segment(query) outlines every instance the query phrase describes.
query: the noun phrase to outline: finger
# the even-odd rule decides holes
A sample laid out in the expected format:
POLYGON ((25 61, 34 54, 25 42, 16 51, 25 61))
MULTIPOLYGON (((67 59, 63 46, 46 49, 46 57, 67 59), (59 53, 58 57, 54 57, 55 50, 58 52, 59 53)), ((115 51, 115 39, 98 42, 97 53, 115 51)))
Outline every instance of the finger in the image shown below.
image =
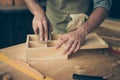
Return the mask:
POLYGON ((63 52, 64 55, 70 48, 72 46, 69 44, 67 44, 64 51, 63 52))
POLYGON ((58 39, 58 44, 57 42, 56 48, 58 48, 66 42, 68 40, 64 40, 62 37, 58 39))
POLYGON ((63 53, 64 55, 68 50, 69 52, 69 50, 71 47, 74 41, 70 40, 67 42, 67 44, 63 53))
POLYGON ((77 41, 74 41, 74 42, 69 50, 66 54, 69 55, 73 52, 77 45, 77 41))
POLYGON ((51 25, 49 21, 49 31, 52 32, 53 30, 52 26, 51 25))
POLYGON ((80 42, 79 42, 76 47, 74 51, 72 52, 77 52, 80 48, 80 42))
POLYGON ((44 36, 43 25, 42 25, 40 26, 39 27, 39 31, 40 41, 43 41, 44 38, 42 37, 44 36))
POLYGON ((33 21, 32 24, 32 25, 34 33, 37 34, 37 28, 35 24, 34 23, 33 21))
POLYGON ((33 26, 33 30, 35 34, 38 34, 39 32, 39 28, 35 26, 34 28, 33 26))
POLYGON ((45 40, 48 40, 48 26, 46 21, 43 22, 44 30, 44 34, 45 40))

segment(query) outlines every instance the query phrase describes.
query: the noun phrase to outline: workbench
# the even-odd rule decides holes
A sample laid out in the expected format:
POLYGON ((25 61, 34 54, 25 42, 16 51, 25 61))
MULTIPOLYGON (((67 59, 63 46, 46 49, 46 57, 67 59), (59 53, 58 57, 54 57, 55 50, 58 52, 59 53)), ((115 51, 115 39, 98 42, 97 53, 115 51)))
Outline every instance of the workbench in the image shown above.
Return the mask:
MULTIPOLYGON (((55 80, 73 80, 72 78, 72 74, 75 73, 84 75, 97 76, 103 76, 112 74, 112 76, 110 76, 108 80, 120 80, 120 56, 112 53, 106 49, 99 49, 95 50, 80 50, 76 53, 70 56, 70 59, 66 60, 42 60, 38 62, 34 62, 34 61, 28 63, 31 65, 31 66, 40 72, 47 76, 51 77, 55 80)), ((21 44, 20 44, 6 48, 1 49, 0 52, 2 52, 9 56, 14 58, 17 59, 21 60, 25 62, 27 62, 26 58, 25 45, 27 44, 23 43, 21 44)), ((32 78, 19 71, 8 65, 2 62, 0 62, 0 72, 8 72, 13 75, 14 80, 33 80, 32 78)), ((118 30, 117 32, 106 28, 100 27, 95 32, 100 36, 110 36, 120 38, 120 33, 118 30)), ((115 47, 120 47, 120 41, 117 41, 105 39, 105 40, 110 46, 115 47)), ((120 26, 119 24, 118 26, 120 26)))

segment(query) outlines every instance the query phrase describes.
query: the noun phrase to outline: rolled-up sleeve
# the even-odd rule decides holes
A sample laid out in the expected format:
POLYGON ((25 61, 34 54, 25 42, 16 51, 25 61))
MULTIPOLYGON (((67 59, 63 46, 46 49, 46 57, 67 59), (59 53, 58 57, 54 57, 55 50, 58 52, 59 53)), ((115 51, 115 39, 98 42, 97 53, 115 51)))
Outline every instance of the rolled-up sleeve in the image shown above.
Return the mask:
POLYGON ((112 0, 93 0, 94 8, 94 9, 98 7, 103 7, 107 9, 109 11, 111 7, 112 3, 112 0))

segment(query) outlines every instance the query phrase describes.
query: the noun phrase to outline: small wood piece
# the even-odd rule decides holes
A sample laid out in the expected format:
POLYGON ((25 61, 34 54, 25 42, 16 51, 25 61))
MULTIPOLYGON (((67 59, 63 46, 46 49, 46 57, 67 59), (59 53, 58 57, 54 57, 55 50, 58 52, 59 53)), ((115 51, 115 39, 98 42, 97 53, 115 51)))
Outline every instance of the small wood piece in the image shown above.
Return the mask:
POLYGON ((120 47, 112 47, 113 50, 120 52, 120 47))
MULTIPOLYGON (((26 49, 26 54, 28 63, 29 61, 33 61, 48 60, 58 60, 56 59, 62 60, 66 60, 68 59, 68 55, 62 55, 62 53, 64 49, 64 45, 65 46, 64 44, 61 48, 57 49, 55 49, 56 43, 57 45, 57 40, 61 35, 62 34, 55 35, 57 34, 52 34, 51 37, 51 42, 41 43, 39 43, 39 42, 36 35, 29 35, 27 36, 26 49)), ((79 49, 93 49, 104 48, 108 48, 108 46, 104 41, 103 39, 102 39, 94 33, 92 33, 88 35, 85 40, 85 44, 79 49)))
POLYGON ((26 47, 26 51, 27 61, 30 62, 28 61, 33 61, 48 60, 58 60, 56 59, 61 60, 65 60, 69 58, 67 57, 69 56, 60 54, 63 52, 63 48, 62 47, 58 49, 55 49, 55 46, 57 42, 57 40, 60 35, 53 35, 52 33, 51 37, 51 41, 49 42, 40 43, 38 40, 38 36, 36 35, 29 35, 27 36, 27 40, 26 45, 27 43, 26 47))

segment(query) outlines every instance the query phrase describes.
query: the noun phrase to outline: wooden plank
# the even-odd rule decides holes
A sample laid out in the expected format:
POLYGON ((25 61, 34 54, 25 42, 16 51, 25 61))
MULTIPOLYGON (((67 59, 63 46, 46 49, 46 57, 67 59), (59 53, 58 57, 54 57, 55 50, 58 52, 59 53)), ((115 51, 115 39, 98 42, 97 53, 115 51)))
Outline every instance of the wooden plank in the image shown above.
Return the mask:
POLYGON ((38 80, 42 80, 44 77, 44 75, 43 75, 36 70, 31 67, 30 66, 30 65, 26 63, 16 59, 11 58, 6 55, 2 53, 0 53, 0 61, 1 61, 7 64, 20 71, 26 74, 27 75, 32 77, 33 79, 38 80))
POLYGON ((97 49, 104 48, 108 48, 108 44, 101 38, 96 34, 94 33, 89 34, 87 37, 86 37, 84 45, 79 49, 97 49))
POLYGON ((120 20, 117 20, 107 19, 99 26, 102 27, 107 28, 112 30, 119 31, 120 33, 120 20))
POLYGON ((120 38, 112 37, 105 36, 101 36, 102 38, 112 40, 116 41, 120 41, 120 38))
POLYGON ((52 78, 45 76, 39 72, 35 69, 33 68, 28 64, 19 60, 9 57, 3 53, 0 52, 0 61, 1 61, 7 64, 20 71, 31 77, 36 80, 54 80, 52 78))

